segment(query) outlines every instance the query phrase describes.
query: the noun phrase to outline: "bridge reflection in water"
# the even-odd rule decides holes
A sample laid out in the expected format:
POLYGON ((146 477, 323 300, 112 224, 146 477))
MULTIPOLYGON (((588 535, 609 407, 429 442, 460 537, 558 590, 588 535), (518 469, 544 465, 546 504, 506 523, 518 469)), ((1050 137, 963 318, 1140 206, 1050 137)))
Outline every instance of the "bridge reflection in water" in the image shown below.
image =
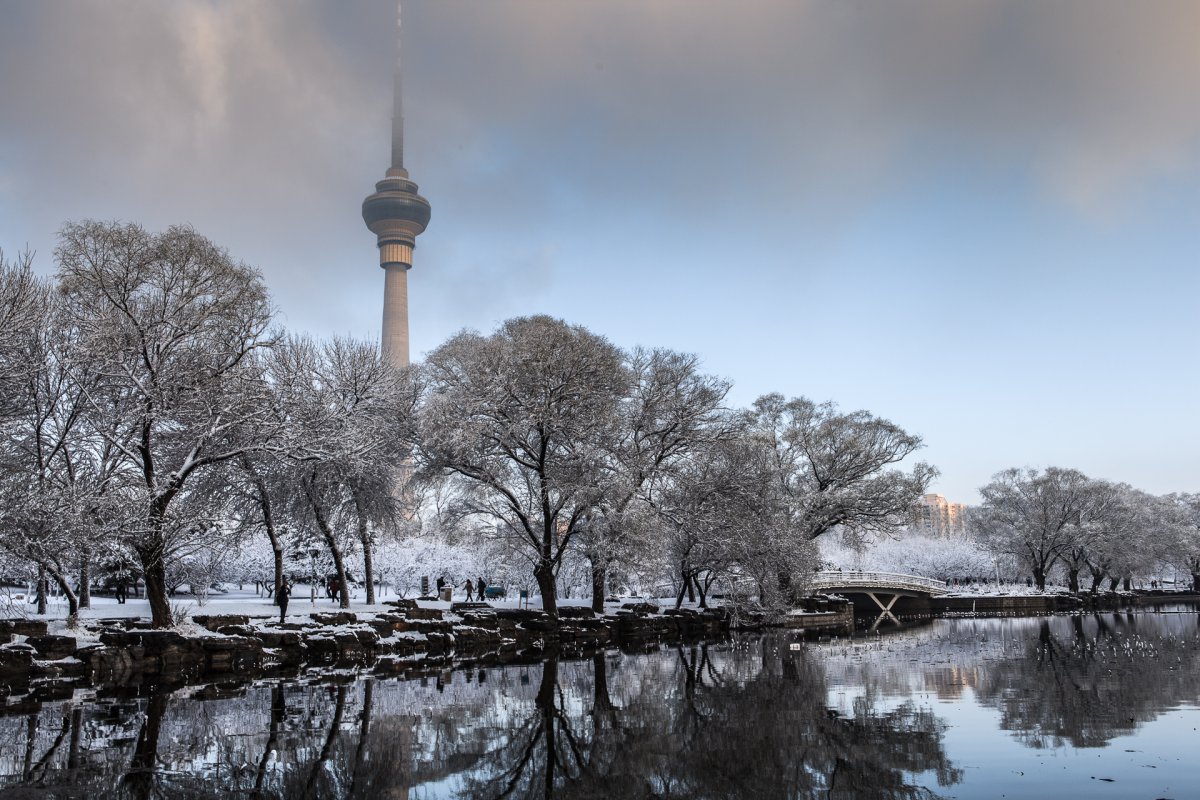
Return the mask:
POLYGON ((808 588, 825 593, 845 595, 852 601, 856 598, 868 598, 879 612, 872 629, 887 619, 899 626, 899 620, 893 611, 899 598, 918 598, 927 600, 931 597, 946 594, 948 590, 945 582, 917 575, 881 572, 845 571, 838 570, 814 572, 808 583, 808 588))

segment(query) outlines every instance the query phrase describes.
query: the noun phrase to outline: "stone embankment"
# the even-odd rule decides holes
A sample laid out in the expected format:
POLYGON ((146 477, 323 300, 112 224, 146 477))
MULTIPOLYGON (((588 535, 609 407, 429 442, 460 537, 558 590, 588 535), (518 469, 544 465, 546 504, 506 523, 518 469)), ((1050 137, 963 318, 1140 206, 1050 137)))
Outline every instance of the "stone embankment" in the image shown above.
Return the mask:
POLYGON ((1176 602, 1195 603, 1200 602, 1200 595, 1189 593, 1174 593, 1160 592, 1085 593, 1076 595, 1063 593, 1040 595, 1004 595, 948 596, 931 598, 928 602, 928 612, 937 615, 1023 616, 1084 611, 1103 611, 1176 602))
POLYGON ((393 611, 382 613, 329 612, 278 622, 237 615, 194 616, 192 632, 150 629, 145 621, 120 619, 82 621, 77 636, 48 634, 46 622, 27 620, 0 621, 0 695, 33 682, 113 684, 155 679, 190 680, 197 677, 246 676, 320 665, 372 665, 377 672, 397 671, 414 662, 432 659, 467 661, 487 659, 498 661, 537 657, 548 651, 573 653, 608 646, 638 648, 666 641, 717 637, 730 630, 730 615, 718 610, 664 609, 648 604, 630 604, 601 616, 586 608, 562 607, 558 621, 537 610, 492 608, 484 604, 457 603, 450 611, 419 607, 414 601, 395 601, 393 611))

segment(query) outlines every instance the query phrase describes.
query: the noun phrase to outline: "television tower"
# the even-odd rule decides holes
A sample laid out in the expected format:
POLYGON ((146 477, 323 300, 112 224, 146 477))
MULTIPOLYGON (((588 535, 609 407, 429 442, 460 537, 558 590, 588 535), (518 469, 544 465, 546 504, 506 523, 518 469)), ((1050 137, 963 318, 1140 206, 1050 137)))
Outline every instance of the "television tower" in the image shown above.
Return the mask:
POLYGON ((402 74, 400 37, 400 7, 397 3, 397 49, 394 76, 394 103, 392 124, 391 165, 386 171, 384 179, 376 183, 374 192, 363 201, 362 216, 367 226, 377 237, 380 265, 385 272, 381 349, 384 355, 395 367, 409 366, 409 345, 407 272, 411 267, 415 238, 424 231, 430 219, 431 211, 429 202, 419 195, 417 184, 411 181, 403 163, 402 74))

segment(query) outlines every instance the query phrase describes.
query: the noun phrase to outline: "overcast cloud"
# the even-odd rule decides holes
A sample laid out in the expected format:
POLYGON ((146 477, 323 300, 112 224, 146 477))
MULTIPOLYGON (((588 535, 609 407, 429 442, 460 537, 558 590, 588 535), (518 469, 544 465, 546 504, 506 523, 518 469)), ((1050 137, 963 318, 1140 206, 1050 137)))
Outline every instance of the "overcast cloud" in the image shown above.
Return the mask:
MULTIPOLYGON (((587 325, 617 341, 691 349, 737 383, 740 403, 770 389, 867 407, 925 435, 945 492, 968 500, 990 473, 1015 464, 1062 464, 1160 492, 1200 488, 1200 435, 1191 409, 1198 386, 1197 258, 1200 240, 1200 3, 1181 2, 843 2, 682 0, 575 2, 410 0, 404 8, 408 166, 434 210, 410 277, 414 357, 465 325, 486 330, 508 316, 547 311, 587 325)), ((40 268, 51 272, 55 230, 68 218, 131 219, 156 229, 183 220, 262 270, 289 325, 315 332, 377 336, 382 278, 358 206, 387 166, 394 5, 390 2, 79 0, 0 0, 0 248, 36 248, 40 268)))

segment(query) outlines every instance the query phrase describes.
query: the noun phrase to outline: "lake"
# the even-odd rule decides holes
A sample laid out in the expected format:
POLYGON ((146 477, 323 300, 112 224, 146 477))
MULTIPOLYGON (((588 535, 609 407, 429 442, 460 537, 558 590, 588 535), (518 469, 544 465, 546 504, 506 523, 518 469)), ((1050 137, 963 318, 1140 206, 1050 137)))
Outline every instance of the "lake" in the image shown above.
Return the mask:
POLYGON ((1188 798, 1200 795, 1200 614, 1191 606, 1159 610, 1032 618, 927 620, 850 636, 816 639, 780 632, 628 653, 612 650, 581 659, 442 670, 409 681, 329 668, 283 679, 168 688, 147 686, 75 691, 74 697, 31 703, 8 697, 0 718, 0 796, 18 798, 162 797, 381 798, 809 798, 1188 798))

